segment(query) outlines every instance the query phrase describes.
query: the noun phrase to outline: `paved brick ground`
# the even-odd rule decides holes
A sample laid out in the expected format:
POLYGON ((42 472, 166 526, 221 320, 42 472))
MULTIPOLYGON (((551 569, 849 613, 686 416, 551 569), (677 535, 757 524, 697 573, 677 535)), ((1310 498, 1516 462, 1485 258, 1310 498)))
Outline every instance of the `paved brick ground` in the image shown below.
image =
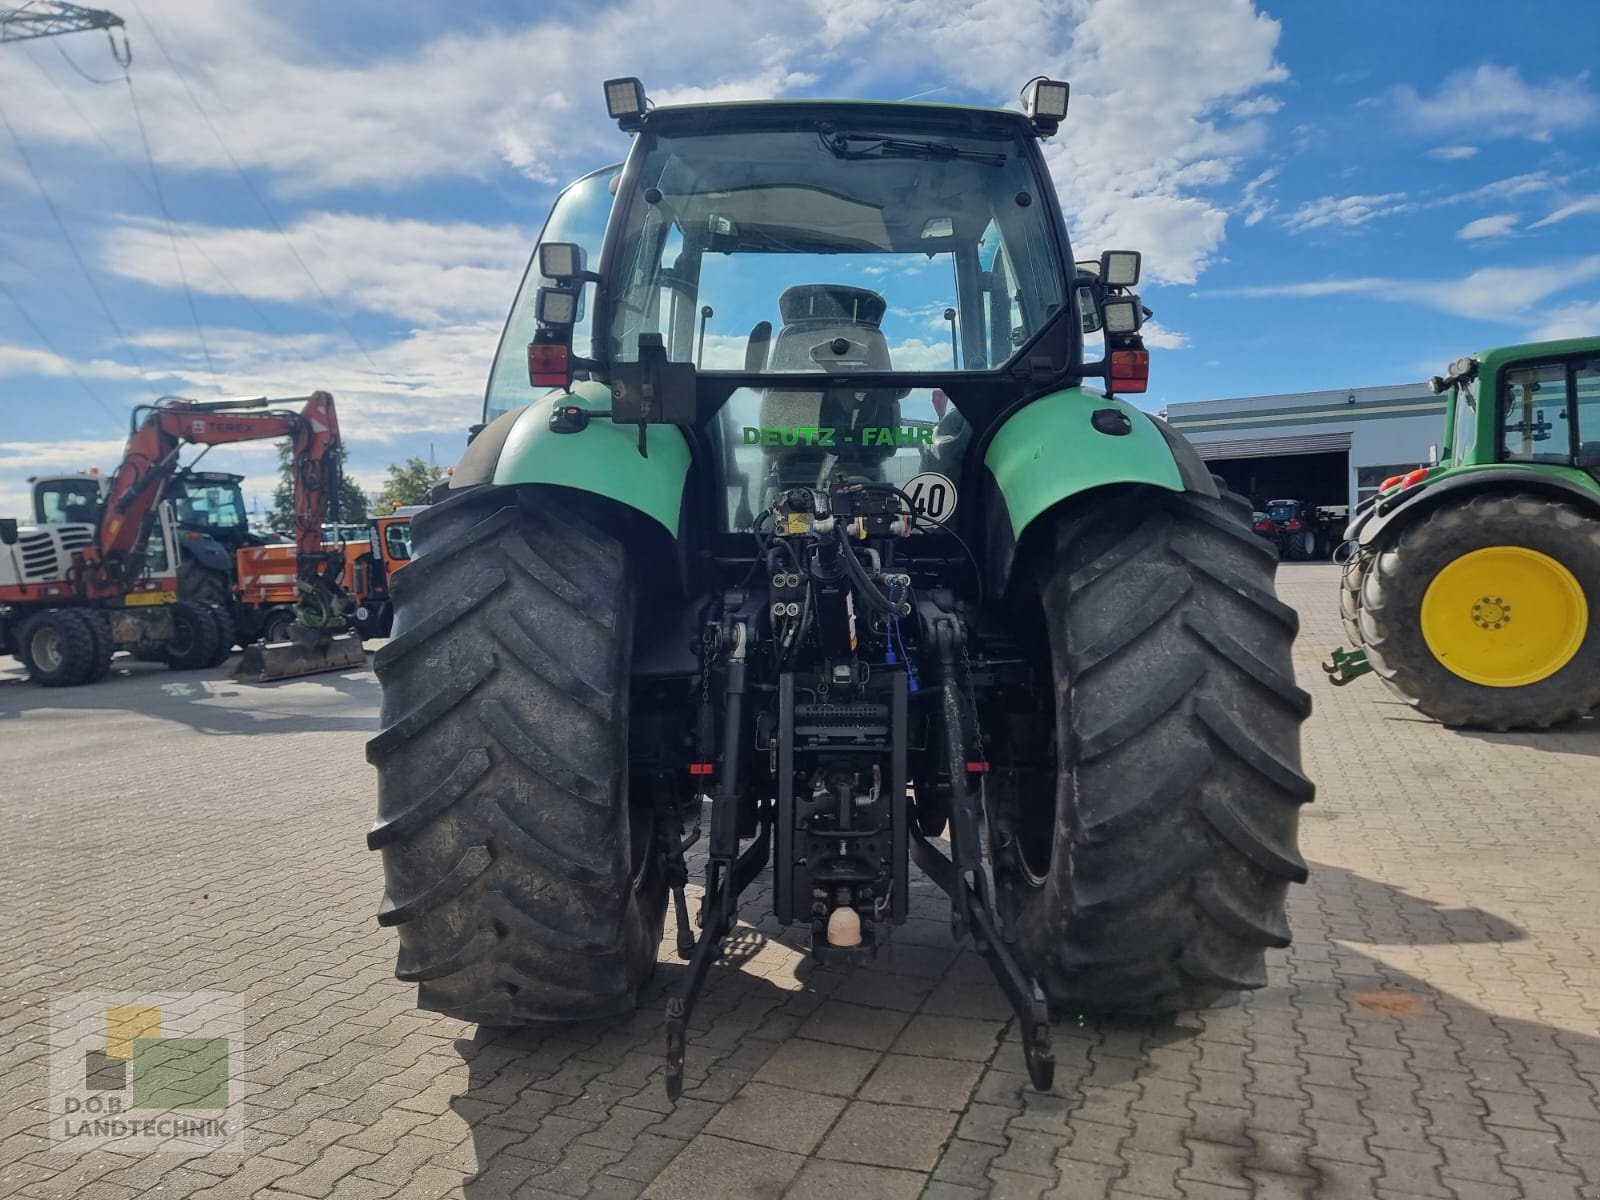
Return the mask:
POLYGON ((1417 718, 1370 679, 1340 692, 1323 685, 1314 662, 1338 638, 1332 567, 1285 567, 1280 589, 1305 618, 1299 672, 1318 702, 1306 739, 1306 765, 1320 787, 1301 838, 1314 878, 1292 898, 1295 947, 1270 959, 1271 986, 1234 1008, 1187 1015, 1173 1023, 1060 1027, 1056 1094, 1030 1092, 1008 1014, 980 960, 950 944, 942 911, 926 885, 888 960, 852 973, 814 970, 767 925, 745 930, 708 989, 689 1054, 689 1091, 674 1111, 662 1096, 658 1003, 621 1026, 498 1036, 412 1010, 410 988, 391 979, 392 939, 371 921, 381 889, 378 862, 362 848, 374 790, 361 745, 374 723, 377 692, 367 673, 252 689, 138 665, 92 689, 44 694, 0 668, 0 962, 0 1195, 118 1200, 134 1197, 712 1197, 1245 1197, 1600 1197, 1600 727, 1535 736, 1454 734, 1417 718), (235 990, 249 1002, 250 1153, 243 1157, 52 1155, 42 1134, 48 994, 90 988, 235 990))

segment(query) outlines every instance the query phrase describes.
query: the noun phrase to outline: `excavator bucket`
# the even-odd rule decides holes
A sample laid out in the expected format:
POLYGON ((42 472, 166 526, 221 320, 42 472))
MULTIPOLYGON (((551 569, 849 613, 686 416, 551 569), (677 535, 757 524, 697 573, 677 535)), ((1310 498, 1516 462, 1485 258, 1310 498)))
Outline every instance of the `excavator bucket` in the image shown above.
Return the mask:
POLYGON ((366 665, 366 656, 360 635, 352 631, 331 635, 297 627, 293 634, 305 633, 310 636, 272 643, 259 642, 246 647, 231 677, 236 682, 262 682, 340 670, 358 669, 366 665))

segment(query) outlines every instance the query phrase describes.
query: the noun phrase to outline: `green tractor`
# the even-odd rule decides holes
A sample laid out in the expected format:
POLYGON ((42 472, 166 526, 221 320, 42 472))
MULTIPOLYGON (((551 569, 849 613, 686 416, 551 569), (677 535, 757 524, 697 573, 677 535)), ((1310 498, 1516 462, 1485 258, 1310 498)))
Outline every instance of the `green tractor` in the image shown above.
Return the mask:
POLYGON ((1448 396, 1441 462, 1383 482, 1375 496, 1360 506, 1348 528, 1340 601, 1345 630, 1356 651, 1336 650, 1325 671, 1339 685, 1371 670, 1421 712, 1449 726, 1494 729, 1544 728, 1579 716, 1600 705, 1600 337, 1509 346, 1456 360, 1429 387, 1448 396))
POLYGON ((869 960, 909 915, 912 862, 949 897, 954 935, 972 937, 1017 1013, 1033 1082, 1051 1085, 1050 1011, 1157 1014, 1205 1006, 1265 982, 1264 950, 1288 945, 1284 892, 1308 873, 1297 849, 1298 812, 1314 790, 1300 769, 1300 727, 1311 705, 1291 674, 1296 614, 1274 596, 1275 550, 1252 533, 1248 503, 1220 488, 1192 447, 1163 422, 1113 394, 1146 390, 1136 252, 1076 265, 1040 145, 1066 115, 1067 84, 1036 80, 1019 111, 877 102, 768 102, 649 107, 636 79, 606 83, 609 113, 634 137, 626 163, 585 176, 557 199, 509 318, 487 388, 486 409, 442 499, 414 519, 414 561, 394 580, 394 639, 376 655, 383 725, 367 752, 379 775, 378 817, 367 842, 382 853, 387 886, 377 919, 399 933, 398 978, 418 983, 421 1007, 495 1026, 594 1019, 633 1011, 653 973, 669 908, 685 968, 667 1003, 668 1094, 681 1090, 689 1016, 750 886, 767 877, 776 920, 806 927, 816 961, 869 960), (697 924, 689 918, 685 850, 703 836, 707 865, 697 924))

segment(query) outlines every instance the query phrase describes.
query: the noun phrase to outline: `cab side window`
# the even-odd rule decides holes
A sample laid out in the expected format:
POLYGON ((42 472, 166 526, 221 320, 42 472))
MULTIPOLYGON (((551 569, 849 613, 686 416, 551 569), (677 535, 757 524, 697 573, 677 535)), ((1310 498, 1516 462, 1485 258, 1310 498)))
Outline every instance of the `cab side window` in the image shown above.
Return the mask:
POLYGON ((1524 462, 1568 463, 1571 456, 1571 429, 1568 412, 1567 365, 1557 362, 1512 367, 1503 373, 1501 401, 1501 456, 1505 461, 1524 462))
POLYGON ((1592 471, 1600 468, 1600 358, 1577 364, 1575 371, 1575 403, 1577 418, 1577 437, 1580 465, 1592 471))

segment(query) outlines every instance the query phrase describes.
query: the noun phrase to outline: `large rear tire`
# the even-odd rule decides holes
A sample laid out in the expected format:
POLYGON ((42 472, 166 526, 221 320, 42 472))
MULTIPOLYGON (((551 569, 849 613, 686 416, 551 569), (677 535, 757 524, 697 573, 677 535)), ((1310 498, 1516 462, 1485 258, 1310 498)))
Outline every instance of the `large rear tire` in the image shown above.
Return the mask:
POLYGON ((379 816, 367 844, 382 851, 387 889, 377 919, 399 932, 398 978, 419 983, 419 1006, 490 1025, 585 1020, 632 1011, 653 972, 662 932, 667 891, 654 854, 652 815, 640 796, 630 805, 627 723, 635 591, 622 543, 582 517, 570 501, 527 489, 483 488, 450 499, 416 517, 414 560, 393 583, 394 637, 374 658, 382 690, 381 733, 368 744, 368 757, 379 773, 379 816))
POLYGON ((1024 821, 1023 878, 1014 885, 1019 953, 1058 1010, 1157 1014, 1207 1006, 1238 990, 1265 984, 1264 950, 1290 944, 1283 903, 1288 884, 1308 877, 1296 843, 1299 808, 1315 790, 1300 770, 1299 731, 1311 701, 1292 679, 1291 649, 1298 618, 1272 591, 1277 553, 1251 531, 1248 505, 1228 494, 1222 500, 1142 489, 1111 502, 1061 513, 1037 570, 1056 683, 1054 795, 1035 798, 1053 811, 1053 822, 1024 821))
POLYGON ((75 687, 91 681, 97 664, 98 639, 86 613, 71 609, 50 609, 32 615, 23 623, 18 639, 21 660, 31 681, 43 687, 75 687))
POLYGON ((109 673, 112 659, 116 648, 109 619, 104 612, 97 610, 87 610, 83 615, 90 628, 95 641, 94 658, 90 672, 85 681, 89 683, 99 682, 109 673))
POLYGON ((217 648, 221 633, 215 622, 204 608, 181 601, 172 606, 171 615, 174 627, 174 636, 160 648, 161 660, 174 670, 190 670, 203 669, 216 665, 217 648))
POLYGON ((1363 579, 1360 624, 1370 662, 1392 689, 1418 710, 1446 725, 1499 730, 1546 727, 1575 718, 1600 705, 1600 523, 1565 504, 1524 493, 1479 494, 1463 503, 1446 504, 1404 528, 1378 551, 1363 579))
POLYGON ((228 660, 232 654, 236 636, 235 625, 232 615, 226 606, 209 602, 198 606, 213 626, 214 645, 212 655, 205 665, 211 667, 220 665, 228 660))
POLYGON ((1362 581, 1367 561, 1367 554, 1358 548, 1342 565, 1339 604, 1341 622, 1348 642, 1354 647, 1362 647, 1364 642, 1359 619, 1362 581))

